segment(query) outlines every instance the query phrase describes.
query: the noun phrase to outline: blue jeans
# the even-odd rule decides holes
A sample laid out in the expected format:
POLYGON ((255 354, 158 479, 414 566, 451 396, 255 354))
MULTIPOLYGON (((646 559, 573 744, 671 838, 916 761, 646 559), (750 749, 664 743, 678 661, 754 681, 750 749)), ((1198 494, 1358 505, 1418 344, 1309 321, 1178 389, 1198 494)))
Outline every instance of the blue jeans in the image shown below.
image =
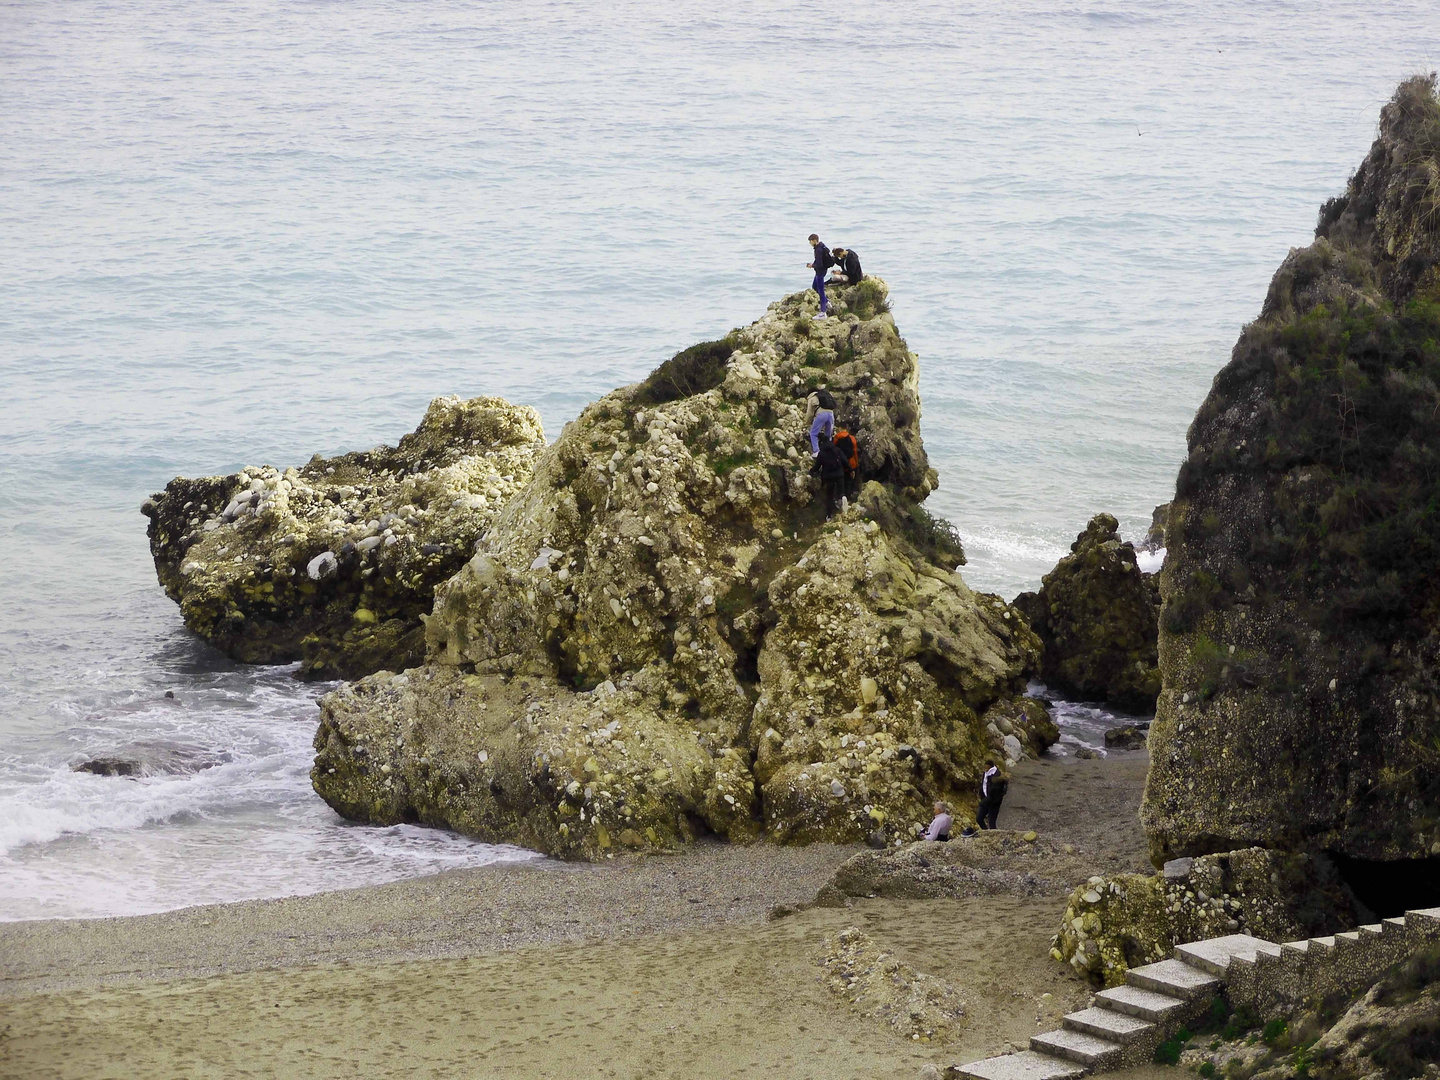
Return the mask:
POLYGON ((817 271, 812 286, 819 296, 820 311, 824 313, 828 312, 828 303, 825 291, 825 279, 823 271, 817 271))

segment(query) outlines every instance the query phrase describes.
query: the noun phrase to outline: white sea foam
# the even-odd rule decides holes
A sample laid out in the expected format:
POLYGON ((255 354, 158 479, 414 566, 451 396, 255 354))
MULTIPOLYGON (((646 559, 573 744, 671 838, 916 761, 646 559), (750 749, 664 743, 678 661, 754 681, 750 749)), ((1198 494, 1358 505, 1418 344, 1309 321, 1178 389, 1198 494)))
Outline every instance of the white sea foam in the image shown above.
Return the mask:
POLYGON ((1162 547, 1154 551, 1137 551, 1136 562, 1143 573, 1158 573, 1163 566, 1166 553, 1166 549, 1162 547))

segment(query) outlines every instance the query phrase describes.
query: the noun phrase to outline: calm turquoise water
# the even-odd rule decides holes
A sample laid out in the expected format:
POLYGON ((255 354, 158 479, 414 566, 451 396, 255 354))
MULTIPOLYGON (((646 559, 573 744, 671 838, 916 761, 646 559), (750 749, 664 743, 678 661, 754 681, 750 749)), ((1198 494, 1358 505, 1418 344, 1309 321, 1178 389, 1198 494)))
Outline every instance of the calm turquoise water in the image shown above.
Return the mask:
POLYGON ((892 287, 896 320, 921 359, 925 441, 943 482, 932 503, 963 530, 972 584, 1008 595, 1036 583, 1094 511, 1113 511, 1132 536, 1170 492, 1189 419, 1288 247, 1307 243, 1319 203, 1343 188, 1396 81, 1440 62, 1440 26, 1431 3, 781 3, 299 2, 68 2, 0 5, 0 918, 117 913, 357 884, 518 855, 427 830, 346 827, 311 794, 306 779, 316 691, 275 670, 238 669, 189 638, 155 582, 137 506, 169 479, 394 441, 436 395, 494 393, 538 406, 552 435, 589 400, 644 373, 676 349, 757 317, 769 301, 808 283, 806 234, 854 247, 892 287), (69 762, 140 737, 221 749, 232 761, 194 776, 125 781, 71 774, 69 762))

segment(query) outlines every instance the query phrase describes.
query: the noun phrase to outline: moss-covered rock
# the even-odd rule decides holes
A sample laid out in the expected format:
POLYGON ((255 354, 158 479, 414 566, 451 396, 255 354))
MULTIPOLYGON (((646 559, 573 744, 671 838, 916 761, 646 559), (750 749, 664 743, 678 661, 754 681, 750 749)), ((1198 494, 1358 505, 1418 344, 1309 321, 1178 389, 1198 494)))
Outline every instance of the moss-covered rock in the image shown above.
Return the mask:
POLYGON ((343 814, 372 822, 422 820, 567 856, 597 857, 622 846, 666 847, 708 830, 738 840, 906 840, 937 797, 970 804, 985 754, 1034 752, 1055 737, 1043 707, 1022 697, 1039 641, 1000 598, 972 593, 954 571, 961 555, 951 529, 920 511, 917 501, 936 484, 920 440, 916 364, 883 304, 866 304, 862 320, 842 288, 833 318, 812 323, 813 299, 802 293, 772 305, 765 317, 721 341, 682 351, 641 384, 615 391, 587 409, 538 460, 531 482, 502 510, 464 568, 438 590, 426 630, 430 661, 400 685, 383 673, 326 698, 316 744, 315 788, 343 814), (862 499, 837 519, 825 522, 804 425, 805 395, 823 383, 838 399, 838 420, 860 439, 862 499))
POLYGON ((1115 517, 1099 513, 1078 536, 1070 551, 1044 579, 1038 594, 1023 594, 1015 600, 1043 642, 1041 677, 1053 688, 1077 698, 1108 701, 1119 708, 1136 712, 1151 712, 1160 688, 1157 649, 1158 586, 1153 575, 1144 574, 1138 566, 1133 545, 1119 540, 1115 517))
POLYGON ((1274 277, 1259 319, 1247 327, 1195 417, 1168 522, 1159 654, 1164 686, 1150 738, 1152 761, 1142 812, 1155 860, 1256 845, 1292 850, 1330 850, 1361 859, 1390 861, 1440 855, 1440 449, 1440 156, 1440 107, 1432 77, 1405 82, 1382 111, 1378 138, 1342 196, 1323 207, 1314 244, 1291 252, 1274 277))
POLYGON ((188 627, 236 659, 251 663, 302 662, 303 673, 315 677, 357 677, 383 668, 400 669, 419 663, 425 654, 421 616, 432 608, 435 587, 456 573, 506 500, 525 484, 545 438, 536 412, 489 396, 465 401, 453 397, 433 400, 420 426, 394 446, 312 460, 302 468, 249 467, 228 477, 177 478, 144 504, 152 555, 161 584, 179 605, 188 627))
POLYGON ((1256 848, 1202 857, 1168 867, 1166 872, 1153 875, 1124 874, 1108 879, 1095 875, 1074 891, 1052 946, 1052 956, 1097 983, 1112 987, 1123 982, 1125 970, 1170 957, 1174 945, 1236 933, 1247 933, 1276 942, 1337 932, 1354 924, 1352 900, 1326 859, 1256 848))

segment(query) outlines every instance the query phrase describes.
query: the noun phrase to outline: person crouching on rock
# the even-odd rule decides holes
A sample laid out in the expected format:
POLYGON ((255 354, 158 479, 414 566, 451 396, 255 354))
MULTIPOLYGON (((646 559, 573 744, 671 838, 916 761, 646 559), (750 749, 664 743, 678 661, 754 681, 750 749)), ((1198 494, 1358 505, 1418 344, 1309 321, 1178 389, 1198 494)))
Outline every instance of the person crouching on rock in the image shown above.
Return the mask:
POLYGON ((831 255, 835 263, 840 268, 826 283, 839 285, 850 284, 856 284, 863 280, 863 274, 858 256, 852 249, 838 247, 832 250, 831 255))
POLYGON ((820 312, 813 318, 824 319, 828 312, 828 302, 825 290, 825 273, 835 263, 830 251, 820 240, 817 234, 811 234, 808 239, 813 249, 813 261, 806 266, 814 270, 814 277, 812 287, 819 295, 820 312))
POLYGON ((846 459, 841 448, 831 439, 825 439, 820 442, 815 458, 815 469, 820 475, 825 501, 825 516, 827 520, 842 510, 841 501, 845 494, 846 486, 846 459))
POLYGON ((981 829, 995 830, 1000 807, 1008 788, 1008 780, 1001 771, 999 766, 993 760, 988 762, 980 784, 980 799, 977 808, 977 822, 981 829))
POLYGON ((949 841, 953 818, 944 802, 937 800, 934 804, 935 816, 922 838, 924 840, 945 842, 949 841))

